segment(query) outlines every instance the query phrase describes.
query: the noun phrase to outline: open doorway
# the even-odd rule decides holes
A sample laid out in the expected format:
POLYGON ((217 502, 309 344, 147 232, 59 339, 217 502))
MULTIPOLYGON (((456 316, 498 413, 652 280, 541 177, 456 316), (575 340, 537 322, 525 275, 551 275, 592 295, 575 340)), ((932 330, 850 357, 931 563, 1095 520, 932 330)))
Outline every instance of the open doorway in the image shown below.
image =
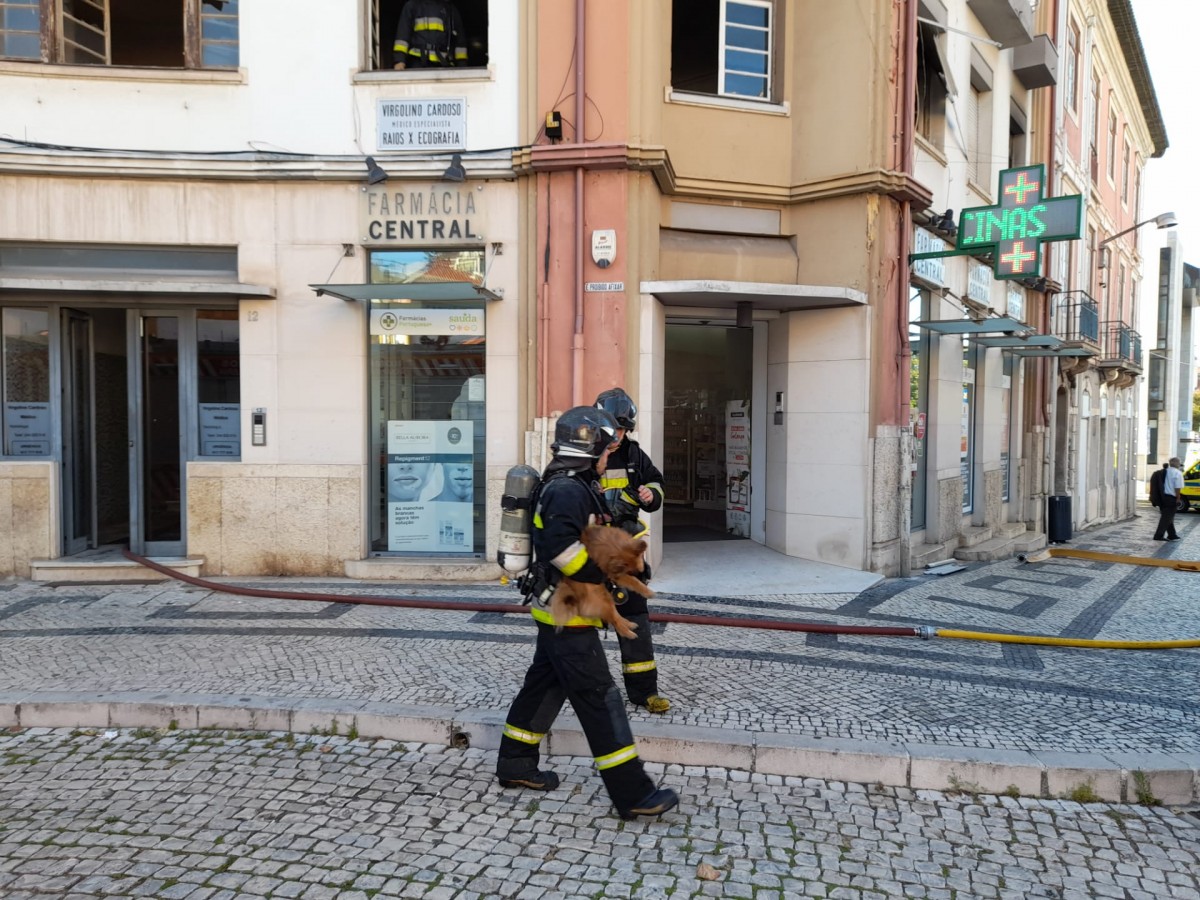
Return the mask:
POLYGON ((754 330, 711 324, 667 324, 666 333, 663 470, 666 498, 663 515, 663 541, 670 542, 736 539, 750 536, 750 461, 749 446, 754 330))

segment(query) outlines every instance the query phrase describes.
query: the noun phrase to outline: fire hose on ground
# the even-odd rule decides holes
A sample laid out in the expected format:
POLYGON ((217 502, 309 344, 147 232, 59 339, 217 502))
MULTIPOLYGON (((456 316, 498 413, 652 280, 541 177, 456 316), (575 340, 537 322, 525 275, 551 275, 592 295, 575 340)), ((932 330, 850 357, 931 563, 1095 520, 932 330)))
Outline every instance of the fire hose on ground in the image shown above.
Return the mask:
MULTIPOLYGON (((650 613, 650 621, 655 622, 822 634, 845 635, 958 639, 988 642, 1096 649, 1124 649, 1131 650, 1200 648, 1200 639, 1137 641, 1078 639, 940 628, 928 625, 908 626, 867 626, 668 613, 650 613)), ((129 560, 171 578, 215 592, 252 597, 399 608, 495 613, 527 613, 527 607, 517 604, 339 594, 265 589, 218 583, 186 574, 124 549, 123 554, 129 560)), ((1018 558, 1023 562, 1039 562, 1054 556, 1064 556, 1111 561, 1143 560, 1138 557, 1119 557, 1087 551, 1052 548, 1039 554, 1023 555, 1018 558)), ((1200 571, 1200 563, 1190 563, 1191 568, 1175 565, 1183 571, 1200 571)), ((1136 564, 1162 565, 1170 560, 1147 560, 1136 564)))

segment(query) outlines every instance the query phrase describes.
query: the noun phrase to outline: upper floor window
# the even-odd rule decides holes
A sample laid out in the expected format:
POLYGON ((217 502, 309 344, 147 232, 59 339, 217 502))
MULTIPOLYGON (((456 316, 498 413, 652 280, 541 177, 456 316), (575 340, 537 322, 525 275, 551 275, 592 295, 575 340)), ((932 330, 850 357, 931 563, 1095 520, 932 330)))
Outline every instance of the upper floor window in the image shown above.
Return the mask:
POLYGON ((484 68, 488 63, 488 0, 371 0, 372 22, 371 69, 408 69, 484 68))
POLYGON ((1117 116, 1110 97, 1110 102, 1108 122, 1107 155, 1107 173, 1110 181, 1114 181, 1115 177, 1116 155, 1117 155, 1116 146, 1118 126, 1117 116))
POLYGON ((0 0, 0 58, 69 64, 172 68, 213 68, 236 67, 239 63, 239 0, 0 0))
POLYGON ((917 35, 917 58, 915 116, 915 128, 926 140, 938 147, 942 145, 945 128, 946 107, 949 95, 955 93, 943 42, 945 32, 938 30, 931 24, 919 21, 917 35))
POLYGON ((1140 157, 1136 157, 1135 163, 1134 207, 1133 212, 1135 219, 1140 217, 1142 205, 1141 206, 1142 192, 1142 165, 1140 157))
POLYGON ((1010 108, 1008 168, 1012 168, 1026 165, 1027 149, 1027 117, 1021 108, 1013 101, 1010 108))
POLYGON ((1071 20, 1068 30, 1068 46, 1064 61, 1065 67, 1063 86, 1064 95, 1071 110, 1078 112, 1077 85, 1077 77, 1079 69, 1079 30, 1077 25, 1071 20))
POLYGON ((1122 171, 1122 188, 1121 195, 1122 203, 1127 205, 1129 200, 1129 191, 1131 176, 1131 144, 1127 135, 1124 141, 1124 149, 1122 171))
POLYGON ((738 98, 771 100, 773 92, 773 4, 767 0, 674 0, 672 30, 672 86, 677 90, 738 98))
POLYGON ((992 70, 978 52, 972 49, 971 56, 969 89, 966 93, 967 107, 965 124, 968 180, 988 196, 992 189, 992 161, 1000 155, 993 152, 993 134, 992 127, 993 109, 992 70))

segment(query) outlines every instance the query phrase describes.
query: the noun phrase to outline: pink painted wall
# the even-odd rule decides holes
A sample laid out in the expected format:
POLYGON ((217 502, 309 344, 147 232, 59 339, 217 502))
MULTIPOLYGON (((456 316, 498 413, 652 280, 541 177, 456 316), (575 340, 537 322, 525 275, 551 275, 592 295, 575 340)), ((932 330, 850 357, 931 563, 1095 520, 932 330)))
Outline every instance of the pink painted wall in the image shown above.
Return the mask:
MULTIPOLYGON (((584 134, 577 133, 582 114, 576 97, 575 22, 576 4, 567 0, 538 3, 537 24, 536 108, 530 112, 541 122, 548 111, 559 110, 565 122, 560 158, 540 160, 535 152, 535 168, 551 168, 537 179, 536 214, 536 279, 538 290, 548 295, 548 337, 537 353, 545 355, 546 408, 537 410, 539 415, 590 401, 604 388, 625 383, 631 354, 627 324, 629 298, 637 296, 638 274, 629 264, 633 257, 629 243, 628 169, 611 167, 623 157, 629 129, 629 9, 626 0, 586 3, 585 85, 588 102, 583 108, 584 134), (583 297, 583 378, 576 393, 572 383, 577 283, 624 281, 626 293, 585 293, 583 297), (614 229, 617 234, 617 259, 610 267, 601 270, 590 258, 593 229, 614 229), (583 163, 584 259, 582 275, 577 274, 575 163, 583 163)), ((550 142, 542 136, 536 144, 549 146, 550 142)))

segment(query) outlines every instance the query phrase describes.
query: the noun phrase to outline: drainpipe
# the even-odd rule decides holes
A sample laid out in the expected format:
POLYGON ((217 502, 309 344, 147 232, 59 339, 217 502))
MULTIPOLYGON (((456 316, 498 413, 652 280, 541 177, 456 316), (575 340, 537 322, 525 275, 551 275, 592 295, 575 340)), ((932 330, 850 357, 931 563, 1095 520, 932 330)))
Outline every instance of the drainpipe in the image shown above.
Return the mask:
MULTIPOLYGON (((1043 471, 1041 497, 1036 499, 1037 507, 1025 521, 1031 525, 1036 525, 1040 512, 1045 514, 1048 528, 1048 497, 1055 493, 1054 483, 1057 421, 1056 409, 1057 401, 1058 361, 1053 357, 1046 357, 1039 368, 1042 421, 1046 444, 1041 455, 1043 471)), ((1052 127, 1046 138, 1048 170, 1057 191, 1061 190, 1061 180, 1058 176, 1056 157, 1057 136, 1063 132, 1062 111, 1058 103, 1057 84, 1049 85, 1049 97, 1052 127)), ((1048 18, 1051 40, 1056 48, 1058 35, 1066 33, 1067 4, 1059 5, 1058 0, 1053 0, 1048 18)), ((1053 322, 1050 312, 1050 295, 1043 292, 1042 334, 1052 334, 1053 322)), ((1047 272, 1051 259, 1049 246, 1043 248, 1047 272)), ((1082 92, 1084 82, 1079 85, 1082 92)))
MULTIPOLYGON (((899 205, 898 221, 899 225, 898 246, 899 276, 897 280, 896 315, 899 369, 896 383, 899 432, 900 500, 899 546, 900 550, 899 575, 903 578, 911 573, 911 523, 913 439, 909 408, 909 374, 911 366, 911 352, 908 342, 908 256, 910 249, 912 222, 911 200, 903 199, 899 205)), ((903 6, 903 58, 901 88, 902 94, 897 105, 901 112, 898 130, 900 140, 899 163, 903 174, 911 175, 913 171, 913 123, 915 112, 915 93, 917 0, 906 0, 903 6)))
MULTIPOLYGON (((572 348, 572 403, 577 406, 583 404, 584 324, 583 287, 585 259, 584 254, 584 170, 581 162, 575 169, 575 239, 574 330, 572 348)), ((576 144, 581 154, 585 138, 585 112, 586 108, 585 81, 585 0, 575 0, 575 54, 576 144)))

